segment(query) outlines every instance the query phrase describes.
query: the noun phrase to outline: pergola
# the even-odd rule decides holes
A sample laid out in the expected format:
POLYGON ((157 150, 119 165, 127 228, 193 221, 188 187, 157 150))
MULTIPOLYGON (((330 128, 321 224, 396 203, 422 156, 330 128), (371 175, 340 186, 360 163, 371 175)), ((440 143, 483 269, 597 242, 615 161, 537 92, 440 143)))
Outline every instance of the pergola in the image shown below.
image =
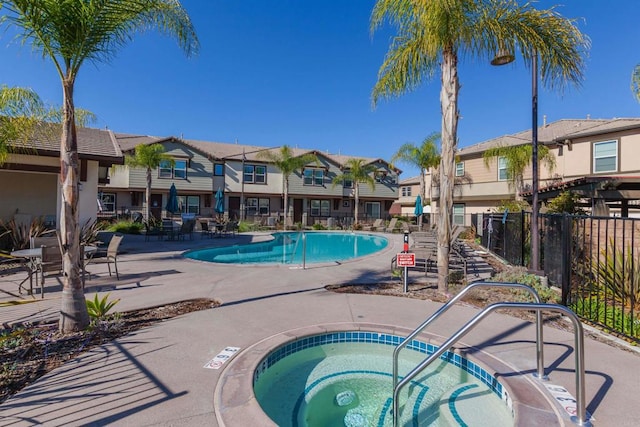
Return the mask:
MULTIPOLYGON (((539 201, 543 202, 556 197, 563 191, 570 191, 590 201, 592 216, 609 216, 609 208, 620 209, 620 217, 629 217, 629 209, 640 209, 640 185, 640 177, 634 176, 615 176, 611 177, 597 176, 589 176, 563 182, 554 183, 538 190, 539 201)), ((531 204, 533 193, 529 191, 521 195, 531 204)))

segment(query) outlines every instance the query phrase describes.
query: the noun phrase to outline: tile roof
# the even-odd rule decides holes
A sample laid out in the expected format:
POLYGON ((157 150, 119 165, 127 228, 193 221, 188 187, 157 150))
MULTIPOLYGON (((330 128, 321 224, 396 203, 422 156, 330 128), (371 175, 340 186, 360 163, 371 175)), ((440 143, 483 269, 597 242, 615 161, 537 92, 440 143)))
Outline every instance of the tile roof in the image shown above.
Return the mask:
MULTIPOLYGON (((77 127, 78 149, 78 154, 80 158, 106 161, 118 163, 122 161, 122 151, 112 131, 92 128, 77 127)), ((27 145, 22 144, 22 148, 26 150, 36 150, 38 155, 51 156, 58 156, 60 152, 60 129, 53 125, 46 124, 41 126, 37 132, 35 137, 30 140, 27 145)), ((16 148, 21 144, 11 144, 16 148)))
MULTIPOLYGON (((546 124, 538 128, 538 141, 542 144, 548 144, 571 137, 582 136, 601 133, 606 133, 636 127, 640 127, 640 119, 564 119, 546 124)), ((532 137, 530 129, 510 135, 505 135, 476 144, 462 148, 457 151, 457 155, 465 155, 481 153, 490 148, 502 146, 514 146, 529 143, 532 137)))

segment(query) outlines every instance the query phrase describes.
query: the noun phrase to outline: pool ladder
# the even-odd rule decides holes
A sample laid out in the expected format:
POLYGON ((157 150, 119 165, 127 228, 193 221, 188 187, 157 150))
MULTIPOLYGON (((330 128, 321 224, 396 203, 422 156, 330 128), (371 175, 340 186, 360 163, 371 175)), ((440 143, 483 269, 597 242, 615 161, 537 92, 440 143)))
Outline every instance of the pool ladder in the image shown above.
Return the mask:
POLYGON ((549 311, 564 314, 572 321, 574 328, 575 365, 576 375, 577 415, 572 417, 572 421, 581 426, 592 426, 587 417, 585 399, 585 380, 583 331, 582 324, 574 313, 566 307, 555 304, 542 303, 536 290, 526 285, 515 283, 489 282, 474 282, 466 287, 452 299, 421 324, 394 349, 393 356, 393 400, 392 404, 393 426, 399 426, 399 396, 400 390, 428 366, 448 350, 493 311, 500 309, 511 309, 521 311, 536 311, 536 349, 537 371, 534 376, 542 380, 547 380, 544 370, 543 335, 542 311, 549 311), (466 323, 434 352, 405 376, 402 380, 398 381, 398 357, 400 350, 406 346, 430 324, 451 308, 458 301, 469 292, 477 287, 494 287, 522 289, 530 293, 534 299, 535 303, 502 302, 492 304, 488 306, 466 323))

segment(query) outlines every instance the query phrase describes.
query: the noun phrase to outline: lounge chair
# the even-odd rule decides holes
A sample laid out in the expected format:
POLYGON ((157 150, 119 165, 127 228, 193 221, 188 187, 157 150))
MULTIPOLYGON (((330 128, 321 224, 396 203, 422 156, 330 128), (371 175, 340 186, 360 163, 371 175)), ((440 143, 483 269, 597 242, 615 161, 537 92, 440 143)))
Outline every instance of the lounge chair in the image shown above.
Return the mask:
POLYGON ((238 222, 236 221, 230 221, 226 223, 225 223, 221 233, 224 235, 235 235, 238 229, 238 222))
POLYGON ((185 220, 181 225, 177 235, 178 241, 181 237, 183 240, 186 235, 189 235, 190 240, 194 239, 193 238, 193 233, 195 226, 195 220, 185 220))
POLYGON ((385 232, 392 233, 397 229, 396 227, 398 220, 398 219, 394 217, 394 218, 391 219, 388 225, 384 230, 385 232))
POLYGON ((372 225, 366 225, 362 227, 363 232, 364 231, 376 231, 379 229, 383 228, 383 219, 381 218, 377 218, 372 225))

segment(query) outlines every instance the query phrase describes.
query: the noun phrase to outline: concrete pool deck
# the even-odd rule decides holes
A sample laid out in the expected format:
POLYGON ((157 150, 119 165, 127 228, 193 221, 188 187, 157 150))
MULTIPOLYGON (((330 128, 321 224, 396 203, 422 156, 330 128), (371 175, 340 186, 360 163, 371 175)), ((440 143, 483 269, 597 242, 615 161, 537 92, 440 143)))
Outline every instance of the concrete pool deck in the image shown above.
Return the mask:
MULTIPOLYGON (((88 281, 87 294, 98 288, 121 300, 115 309, 123 311, 194 298, 214 298, 224 303, 218 308, 189 314, 156 324, 84 354, 51 372, 0 405, 0 426, 54 425, 185 426, 219 425, 218 417, 225 408, 214 405, 214 391, 225 369, 205 369, 204 365, 229 345, 244 349, 283 332, 320 325, 350 323, 383 325, 412 329, 442 305, 434 302, 397 297, 333 293, 325 290, 324 286, 337 283, 373 283, 390 278, 389 261, 402 247, 402 236, 386 234, 392 244, 381 253, 341 265, 301 268, 209 264, 183 259, 179 254, 186 249, 268 238, 266 234, 241 234, 232 238, 202 239, 198 236, 184 242, 145 242, 143 236, 126 236, 122 246, 123 254, 119 257, 120 283, 106 278, 106 264, 91 265, 88 270, 101 277, 88 281)), ((585 338, 586 393, 588 409, 598 426, 635 426, 640 424, 640 408, 637 402, 640 389, 640 357, 637 352, 622 350, 590 338, 585 338)), ((495 314, 462 340, 465 344, 482 348, 518 371, 536 372, 534 325, 503 314, 495 314)), ((552 383, 564 386, 575 396, 575 378, 572 333, 548 327, 545 331, 545 364, 552 383)), ((0 322, 9 323, 57 317, 61 294, 55 278, 49 278, 45 300, 0 310, 0 322)), ((433 325, 430 331, 446 337, 479 311, 461 304, 453 308, 449 316, 433 325)), ((569 424, 569 417, 556 405, 563 422, 569 424)))

